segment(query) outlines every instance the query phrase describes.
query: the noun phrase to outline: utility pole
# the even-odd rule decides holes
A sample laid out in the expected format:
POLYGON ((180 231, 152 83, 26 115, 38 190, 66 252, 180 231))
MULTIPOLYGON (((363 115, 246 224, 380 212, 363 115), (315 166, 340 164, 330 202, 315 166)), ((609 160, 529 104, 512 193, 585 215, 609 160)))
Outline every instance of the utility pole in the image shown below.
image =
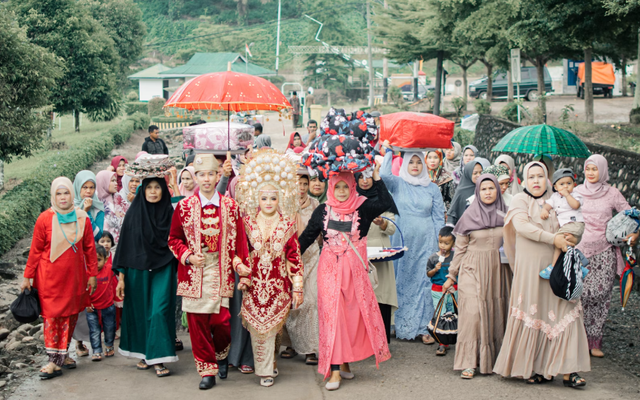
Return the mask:
POLYGON ((367 25, 368 47, 368 56, 369 78, 369 97, 368 106, 372 107, 374 103, 375 91, 374 85, 375 83, 372 54, 372 45, 371 22, 371 9, 370 1, 367 1, 367 25))
POLYGON ((281 0, 279 0, 278 3, 278 8, 277 29, 277 34, 276 53, 276 57, 275 68, 276 76, 278 75, 279 61, 279 57, 280 37, 280 33, 281 11, 281 0))
MULTIPOLYGON (((383 103, 387 103, 388 99, 387 95, 388 89, 388 81, 389 75, 388 64, 388 60, 385 56, 383 59, 383 103)), ((387 0, 384 0, 384 8, 388 10, 388 5, 387 0)), ((386 45, 386 41, 383 41, 383 44, 386 45)))

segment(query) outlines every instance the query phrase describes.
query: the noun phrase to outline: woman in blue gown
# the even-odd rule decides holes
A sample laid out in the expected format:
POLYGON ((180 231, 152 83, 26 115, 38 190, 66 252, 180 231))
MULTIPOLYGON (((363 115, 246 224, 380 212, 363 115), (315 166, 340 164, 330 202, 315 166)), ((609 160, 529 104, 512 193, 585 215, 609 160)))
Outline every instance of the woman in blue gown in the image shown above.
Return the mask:
MULTIPOLYGON (((393 196, 399 212, 396 222, 404 235, 404 244, 408 249, 403 257, 394 261, 395 267, 398 304, 398 309, 395 314, 395 330, 397 338, 411 340, 423 334, 422 341, 429 345, 435 341, 427 333, 427 326, 433 315, 434 310, 431 298, 431 283, 426 274, 427 258, 438 250, 438 232, 444 225, 444 203, 438 186, 431 183, 425 163, 424 152, 405 153, 399 176, 394 176, 391 171, 392 163, 392 151, 387 151, 381 170, 381 176, 386 186, 393 196)), ((392 238, 392 246, 401 246, 401 237, 397 232, 392 238)))

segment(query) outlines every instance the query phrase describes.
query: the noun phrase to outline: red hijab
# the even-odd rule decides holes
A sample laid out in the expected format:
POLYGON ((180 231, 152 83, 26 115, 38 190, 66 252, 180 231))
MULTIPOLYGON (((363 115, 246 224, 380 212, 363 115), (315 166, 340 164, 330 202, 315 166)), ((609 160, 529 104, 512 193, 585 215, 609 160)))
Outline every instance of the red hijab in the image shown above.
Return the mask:
POLYGON ((123 175, 118 175, 117 170, 120 161, 124 161, 126 166, 128 162, 126 158, 122 156, 115 156, 112 160, 110 165, 114 168, 114 172, 116 172, 117 186, 117 191, 119 192, 122 188, 122 179, 123 175))
POLYGON ((357 191, 357 185, 353 173, 349 172, 342 172, 337 175, 332 176, 329 180, 328 185, 327 199, 326 204, 330 206, 332 210, 333 210, 340 214, 352 214, 366 201, 366 197, 359 195, 357 191), (349 197, 346 201, 342 202, 336 199, 334 193, 335 187, 340 181, 344 181, 348 185, 350 192, 349 197))
POLYGON ((293 132, 290 136, 289 143, 288 141, 287 149, 294 149, 294 150, 299 147, 303 148, 307 146, 305 144, 302 140, 301 135, 297 132, 293 132), (294 146, 294 139, 297 134, 300 139, 300 143, 301 142, 300 146, 294 146))

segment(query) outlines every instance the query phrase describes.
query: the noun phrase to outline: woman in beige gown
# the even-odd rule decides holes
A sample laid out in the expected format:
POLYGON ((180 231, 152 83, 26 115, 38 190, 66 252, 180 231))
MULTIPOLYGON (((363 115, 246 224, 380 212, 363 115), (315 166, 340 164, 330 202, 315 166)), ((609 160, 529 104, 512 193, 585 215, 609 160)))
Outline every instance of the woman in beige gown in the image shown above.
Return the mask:
POLYGON ((514 273, 510 302, 510 311, 503 343, 493 371, 505 377, 525 378, 528 383, 545 383, 558 374, 564 374, 564 385, 572 387, 584 386, 587 382, 576 373, 590 370, 589 350, 583 320, 582 301, 570 302, 554 296, 548 281, 540 278, 538 273, 551 263, 555 247, 562 248, 575 244, 576 240, 570 235, 555 235, 559 227, 556 216, 552 214, 546 221, 540 218, 541 204, 551 195, 547 182, 547 169, 541 162, 531 162, 524 169, 525 191, 514 196, 505 220, 504 237, 504 248, 514 273))
MULTIPOLYGON (((305 298, 303 304, 297 308, 290 311, 286 324, 286 329, 290 342, 290 347, 283 354, 305 354, 305 364, 310 365, 317 365, 318 361, 317 356, 319 344, 318 312, 317 299, 317 269, 320 252, 319 244, 316 242, 309 247, 302 257, 304 268, 304 276, 305 298)), ((300 192, 300 207, 298 225, 298 234, 302 233, 306 227, 313 212, 319 205, 319 201, 308 195, 309 183, 309 175, 298 173, 298 185, 300 192)), ((289 345, 287 341, 283 339, 284 345, 289 345)))
POLYGON ((458 281, 458 329, 454 365, 454 370, 462 370, 462 379, 472 379, 477 371, 483 374, 491 374, 496 357, 501 346, 506 322, 505 318, 509 294, 507 280, 511 277, 507 272, 508 267, 501 264, 499 250, 503 242, 503 227, 507 209, 501 194, 499 183, 493 174, 483 174, 476 180, 475 200, 465 212, 456 225, 453 232, 456 236, 454 256, 443 288, 444 292, 458 281))

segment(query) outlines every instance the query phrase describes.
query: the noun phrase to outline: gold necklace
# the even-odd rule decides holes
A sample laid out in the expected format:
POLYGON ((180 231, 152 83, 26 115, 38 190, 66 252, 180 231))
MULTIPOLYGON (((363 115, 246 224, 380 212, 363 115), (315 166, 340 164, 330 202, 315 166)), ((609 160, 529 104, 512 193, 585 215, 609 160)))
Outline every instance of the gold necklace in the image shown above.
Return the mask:
POLYGON ((263 240, 267 240, 271 234, 280 217, 277 211, 272 216, 268 216, 261 211, 258 215, 258 225, 263 235, 263 240))

